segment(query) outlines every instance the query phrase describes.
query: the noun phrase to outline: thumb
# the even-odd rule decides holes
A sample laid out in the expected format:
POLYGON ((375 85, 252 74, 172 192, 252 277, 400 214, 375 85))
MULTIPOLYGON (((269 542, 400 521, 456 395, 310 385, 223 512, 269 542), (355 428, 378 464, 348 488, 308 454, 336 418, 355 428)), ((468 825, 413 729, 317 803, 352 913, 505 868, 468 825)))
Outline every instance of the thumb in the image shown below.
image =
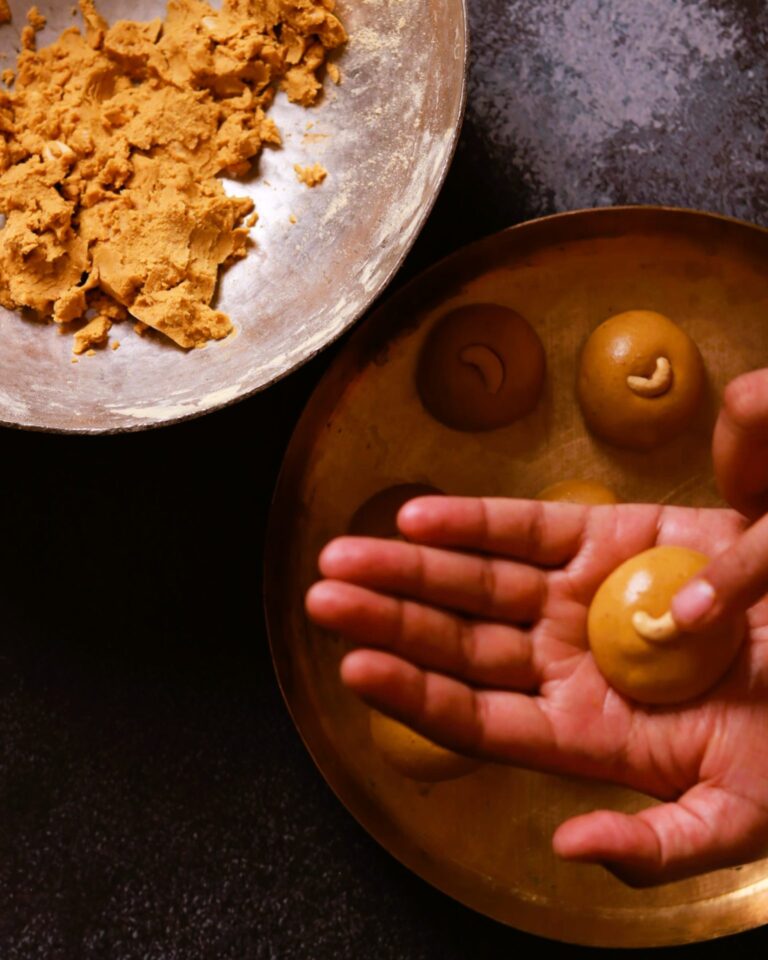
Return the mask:
POLYGON ((724 392, 723 404, 713 435, 713 460, 718 486, 723 497, 737 510, 752 519, 756 519, 768 510, 768 370, 760 369, 742 375, 729 383, 724 392))
POLYGON ((765 825, 736 798, 722 789, 706 784, 698 784, 676 802, 662 804, 631 814, 602 810, 574 817, 560 825, 553 837, 553 847, 556 854, 568 860, 601 864, 630 886, 643 887, 674 881, 727 866, 733 866, 759 858, 765 842, 765 825))
POLYGON ((681 589, 672 600, 671 609, 674 620, 684 630, 694 632, 712 625, 728 615, 745 610, 768 592, 768 514, 741 534, 734 544, 716 557, 711 562, 703 571, 681 589))

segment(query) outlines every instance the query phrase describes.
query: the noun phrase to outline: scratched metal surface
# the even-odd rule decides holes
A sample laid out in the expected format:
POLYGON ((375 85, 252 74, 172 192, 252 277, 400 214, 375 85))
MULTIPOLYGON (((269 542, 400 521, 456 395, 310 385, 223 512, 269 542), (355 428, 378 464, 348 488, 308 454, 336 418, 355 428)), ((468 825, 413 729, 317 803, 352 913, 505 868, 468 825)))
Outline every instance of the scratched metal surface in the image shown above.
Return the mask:
POLYGON ((765 127, 768 62, 765 57, 768 13, 762 3, 677 0, 573 0, 551 2, 488 0, 470 7, 475 52, 470 81, 470 121, 496 170, 514 171, 523 181, 527 202, 535 209, 565 209, 632 202, 688 205, 753 220, 768 217, 767 145, 765 127), (493 28, 500 19, 504 25, 500 32, 493 28))
MULTIPOLYGON (((260 390, 311 358, 355 321, 385 285, 413 243, 442 182, 454 148, 463 102, 466 33, 462 0, 369 0, 339 4, 339 12, 352 39, 337 59, 344 79, 338 88, 327 79, 324 99, 308 111, 279 96, 270 113, 284 135, 283 149, 263 151, 256 178, 226 184, 230 193, 251 196, 261 217, 251 233, 253 245, 248 257, 227 270, 221 280, 217 306, 232 316, 237 335, 188 353, 162 338, 136 336, 128 323, 113 330, 122 347, 70 364, 71 341, 51 326, 41 328, 0 307, 0 422, 29 427, 89 433, 137 429, 199 415, 260 390), (297 180, 292 165, 318 162, 328 168, 328 180, 311 190, 297 180)), ((99 9, 112 22, 119 18, 150 19, 166 9, 163 0, 100 0, 99 9)), ((11 0, 13 23, 0 28, 0 68, 13 64, 28 0, 11 0)), ((46 0, 37 4, 50 21, 38 38, 40 46, 52 41, 64 27, 77 23, 72 4, 46 0)))
POLYGON ((728 214, 765 225, 768 221, 768 7, 757 0, 477 0, 469 3, 471 47, 467 114, 456 160, 432 222, 434 229, 411 260, 413 270, 471 240, 536 215, 600 205, 636 203, 662 203, 728 214))

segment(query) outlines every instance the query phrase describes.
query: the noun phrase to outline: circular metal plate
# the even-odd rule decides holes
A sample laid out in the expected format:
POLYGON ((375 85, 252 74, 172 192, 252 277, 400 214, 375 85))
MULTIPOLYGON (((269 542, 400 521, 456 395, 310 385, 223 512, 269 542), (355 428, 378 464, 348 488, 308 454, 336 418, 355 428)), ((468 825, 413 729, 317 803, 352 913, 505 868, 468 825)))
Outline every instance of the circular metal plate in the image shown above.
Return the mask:
MULTIPOLYGON (((327 79, 324 99, 309 111, 278 98, 271 111, 285 139, 282 150, 265 150, 253 179, 226 184, 231 193, 252 196, 261 219, 252 232, 254 246, 247 259, 228 269, 221 282, 217 306, 231 315, 238 332, 226 340, 188 353, 159 338, 143 338, 115 327, 122 347, 71 364, 71 339, 0 308, 0 422, 31 428, 89 433, 140 429, 200 415, 257 392, 301 365, 348 328, 383 289, 412 245, 444 179, 454 148, 463 109, 466 56, 466 18, 463 0, 341 0, 337 9, 351 37, 337 61, 344 79, 338 88, 327 79), (292 165, 317 162, 328 168, 328 180, 311 190, 298 182, 292 165)), ((162 15, 165 5, 157 0, 100 0, 97 7, 112 22, 121 18, 145 20, 162 15)), ((0 28, 0 70, 14 65, 28 0, 9 0, 14 22, 0 28)), ((37 40, 45 45, 74 22, 72 4, 41 0, 37 5, 50 21, 37 40)))
POLYGON ((464 779, 432 785, 416 784, 390 769, 369 743, 366 707, 342 688, 337 674, 342 642, 310 626, 303 612, 303 593, 316 578, 316 557, 324 542, 345 531, 356 508, 375 492, 396 483, 425 483, 451 494, 532 496, 551 483, 574 476, 604 480, 625 501, 661 501, 700 506, 718 505, 709 456, 709 439, 719 393, 727 381, 744 370, 768 365, 768 231, 704 213, 654 208, 624 208, 566 214, 518 226, 465 249, 428 271, 381 307, 351 339, 313 395, 290 444, 274 501, 267 557, 266 603, 275 667, 293 718, 324 776, 352 813, 391 853, 425 879, 471 907, 526 931, 581 944, 628 947, 680 944, 736 932, 768 921, 768 860, 651 890, 631 890, 599 867, 559 862, 551 851, 551 833, 564 818, 601 806, 635 811, 654 801, 626 789, 487 764, 464 779), (712 403, 683 440, 647 454, 613 450, 587 435, 574 398, 575 363, 588 332, 609 315, 632 307, 664 311, 691 332, 703 352, 712 386, 712 403), (418 351, 433 322, 453 305, 481 300, 504 303, 523 314, 539 332, 548 355, 548 382, 545 397, 533 415, 507 428, 479 435, 457 433, 434 422, 420 405, 413 381, 418 351))

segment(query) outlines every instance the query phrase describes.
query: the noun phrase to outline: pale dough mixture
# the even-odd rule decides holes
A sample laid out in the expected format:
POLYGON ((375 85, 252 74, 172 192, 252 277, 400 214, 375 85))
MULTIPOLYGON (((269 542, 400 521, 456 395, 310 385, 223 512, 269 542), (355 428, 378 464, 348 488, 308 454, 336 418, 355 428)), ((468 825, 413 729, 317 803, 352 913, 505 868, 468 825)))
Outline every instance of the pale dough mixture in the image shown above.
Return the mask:
POLYGON ((291 101, 308 107, 318 99, 326 54, 346 42, 345 30, 333 13, 334 0, 225 0, 220 12, 200 0, 170 0, 165 18, 150 22, 118 21, 110 28, 89 0, 79 0, 87 29, 69 28, 50 46, 36 51, 35 34, 46 23, 34 7, 27 16, 13 91, 0 90, 0 212, 7 220, 0 234, 0 303, 8 309, 28 308, 61 324, 89 322, 76 334, 75 352, 106 342, 111 323, 130 314, 141 324, 160 331, 185 348, 228 336, 233 326, 227 315, 210 307, 220 267, 245 255, 248 231, 239 224, 254 210, 251 199, 227 197, 217 175, 245 175, 264 143, 280 144, 279 130, 265 114, 279 86, 291 101))

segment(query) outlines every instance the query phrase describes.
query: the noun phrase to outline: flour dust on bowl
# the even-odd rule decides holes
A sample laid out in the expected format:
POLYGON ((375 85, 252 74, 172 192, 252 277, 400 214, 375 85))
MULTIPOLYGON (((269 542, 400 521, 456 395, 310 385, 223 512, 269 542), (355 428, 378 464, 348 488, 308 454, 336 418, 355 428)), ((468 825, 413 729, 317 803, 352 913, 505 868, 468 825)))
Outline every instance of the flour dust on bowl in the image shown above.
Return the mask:
MULTIPOLYGON (((60 324, 42 321, 23 311, 0 307, 0 423, 61 432, 101 433, 141 429, 200 415, 256 393, 303 364, 355 322, 392 277, 417 236, 448 170, 463 111, 466 62, 466 18, 463 0, 367 0, 358 4, 340 0, 335 10, 350 39, 329 53, 328 67, 320 72, 324 90, 314 105, 303 106, 279 92, 265 112, 280 134, 281 146, 267 142, 249 171, 239 170, 221 181, 228 196, 251 199, 259 216, 256 224, 244 223, 249 235, 246 255, 221 271, 211 307, 232 320, 233 334, 188 351, 161 334, 140 335, 133 330, 133 318, 115 324, 110 335, 120 346, 74 357, 72 336, 60 336, 60 324)), ((207 21, 209 8, 194 0, 134 0, 101 0, 95 6, 110 25, 122 20, 148 22, 163 17, 173 5, 191 3, 207 21)), ((10 0, 11 23, 0 24, 0 74, 16 67, 30 5, 26 0, 10 0)), ((36 38, 39 50, 56 41, 66 29, 83 24, 72 5, 42 1, 36 4, 47 22, 36 38)), ((145 237, 156 258, 164 239, 158 234, 145 237)), ((229 7, 251 8, 230 0, 229 7)), ((219 2, 210 5, 218 16, 219 2)))

